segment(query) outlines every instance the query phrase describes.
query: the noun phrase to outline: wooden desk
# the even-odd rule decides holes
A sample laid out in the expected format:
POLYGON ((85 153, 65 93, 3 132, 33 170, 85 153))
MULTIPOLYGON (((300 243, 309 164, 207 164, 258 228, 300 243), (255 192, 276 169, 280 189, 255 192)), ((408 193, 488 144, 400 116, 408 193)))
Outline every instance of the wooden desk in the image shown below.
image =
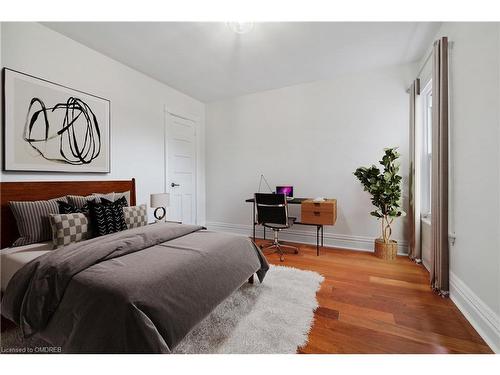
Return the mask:
MULTIPOLYGON (((317 256, 319 256, 320 246, 320 239, 321 241, 321 247, 323 247, 324 229, 324 224, 307 223, 307 222, 296 221, 293 223, 299 225, 316 226, 316 244, 317 256)), ((255 229, 258 224, 255 219, 256 218, 255 209, 255 198, 249 198, 244 201, 248 203, 253 203, 252 217, 253 227, 253 239, 255 243, 256 236, 255 238, 256 229, 255 229)), ((305 201, 310 200, 310 198, 293 198, 292 200, 288 200, 286 204, 301 204, 305 201)), ((267 228, 263 227, 264 233, 264 239, 266 239, 266 229, 267 228)))
POLYGON ((337 214, 337 203, 336 199, 326 199, 320 202, 316 202, 313 200, 306 200, 301 203, 301 219, 305 222, 313 224, 331 225, 335 225, 337 214))

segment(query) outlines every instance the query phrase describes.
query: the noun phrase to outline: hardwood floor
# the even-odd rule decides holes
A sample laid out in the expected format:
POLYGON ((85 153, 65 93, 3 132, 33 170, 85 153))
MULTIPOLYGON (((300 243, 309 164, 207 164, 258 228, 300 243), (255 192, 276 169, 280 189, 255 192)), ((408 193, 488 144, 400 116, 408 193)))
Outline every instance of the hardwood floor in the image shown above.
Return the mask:
MULTIPOLYGON (((399 257, 393 264, 376 258, 372 253, 326 248, 321 249, 321 255, 317 258, 315 245, 293 244, 300 248, 299 255, 287 254, 283 263, 276 254, 265 254, 271 264, 295 267, 301 269, 316 271, 324 276, 325 280, 317 294, 319 306, 315 313, 315 321, 306 346, 299 349, 299 353, 493 353, 490 349, 450 299, 437 296, 430 290, 428 282, 429 276, 424 267, 415 264, 405 257, 399 257)), ((260 245, 263 240, 256 240, 260 245)))

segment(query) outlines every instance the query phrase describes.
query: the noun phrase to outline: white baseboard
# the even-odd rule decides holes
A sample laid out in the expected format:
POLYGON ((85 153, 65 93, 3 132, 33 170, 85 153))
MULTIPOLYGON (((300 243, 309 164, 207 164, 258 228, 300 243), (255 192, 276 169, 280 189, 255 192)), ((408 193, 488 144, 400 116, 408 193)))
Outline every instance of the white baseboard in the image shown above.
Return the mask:
MULTIPOLYGON (((373 252, 374 243, 374 239, 370 237, 349 235, 337 234, 329 233, 325 231, 324 236, 324 246, 361 251, 373 252)), ((314 227, 307 227, 297 225, 288 230, 284 231, 280 233, 280 239, 287 241, 316 245, 316 231, 314 227)), ((218 222, 207 222, 207 228, 211 230, 225 232, 247 236, 252 236, 252 225, 237 224, 218 222)), ((406 242, 398 240, 398 255, 408 255, 408 246, 406 242)), ((256 228, 256 236, 262 238, 263 234, 263 230, 260 226, 256 228)), ((273 232, 269 230, 265 232, 270 238, 273 232)))
POLYGON ((450 298, 455 304, 479 334, 495 353, 500 353, 500 317, 483 302, 462 280, 457 277, 454 273, 450 272, 450 298))

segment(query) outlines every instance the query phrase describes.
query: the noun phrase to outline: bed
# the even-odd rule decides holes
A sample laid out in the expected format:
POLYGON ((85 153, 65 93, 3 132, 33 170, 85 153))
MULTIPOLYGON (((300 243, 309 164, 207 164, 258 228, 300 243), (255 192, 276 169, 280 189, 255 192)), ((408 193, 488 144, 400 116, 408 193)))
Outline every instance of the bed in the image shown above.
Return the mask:
MULTIPOLYGON (((45 243, 25 247, 3 248, 0 253, 2 261, 2 315, 20 326, 25 337, 35 336, 63 349, 67 353, 170 353, 181 340, 218 305, 256 273, 261 283, 269 266, 260 250, 246 237, 208 231, 201 226, 170 223, 156 223, 83 241, 53 250, 45 243)), ((1 183, 2 248, 15 239, 17 230, 8 206, 10 200, 33 200, 48 199, 69 194, 86 195, 95 192, 130 191, 130 204, 135 205, 135 181, 106 181, 1 183)))
POLYGON ((4 293, 7 285, 16 272, 31 261, 51 251, 52 249, 52 242, 50 241, 16 247, 3 248, 0 252, 0 271, 1 283, 0 288, 2 293, 4 293))

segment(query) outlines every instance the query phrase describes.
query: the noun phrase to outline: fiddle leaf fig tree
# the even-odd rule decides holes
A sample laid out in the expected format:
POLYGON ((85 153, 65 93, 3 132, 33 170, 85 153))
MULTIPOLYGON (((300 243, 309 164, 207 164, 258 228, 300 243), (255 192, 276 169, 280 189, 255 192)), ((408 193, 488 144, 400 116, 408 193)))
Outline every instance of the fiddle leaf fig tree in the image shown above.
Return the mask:
POLYGON ((384 155, 380 163, 385 168, 381 172, 378 167, 374 165, 370 167, 363 167, 357 168, 354 174, 362 184, 365 190, 372 195, 371 202, 377 209, 369 213, 381 221, 382 239, 384 243, 389 243, 392 232, 391 225, 396 217, 399 217, 406 214, 401 209, 401 183, 402 177, 398 174, 400 165, 397 161, 400 155, 397 151, 397 148, 388 148, 384 149, 384 155))

